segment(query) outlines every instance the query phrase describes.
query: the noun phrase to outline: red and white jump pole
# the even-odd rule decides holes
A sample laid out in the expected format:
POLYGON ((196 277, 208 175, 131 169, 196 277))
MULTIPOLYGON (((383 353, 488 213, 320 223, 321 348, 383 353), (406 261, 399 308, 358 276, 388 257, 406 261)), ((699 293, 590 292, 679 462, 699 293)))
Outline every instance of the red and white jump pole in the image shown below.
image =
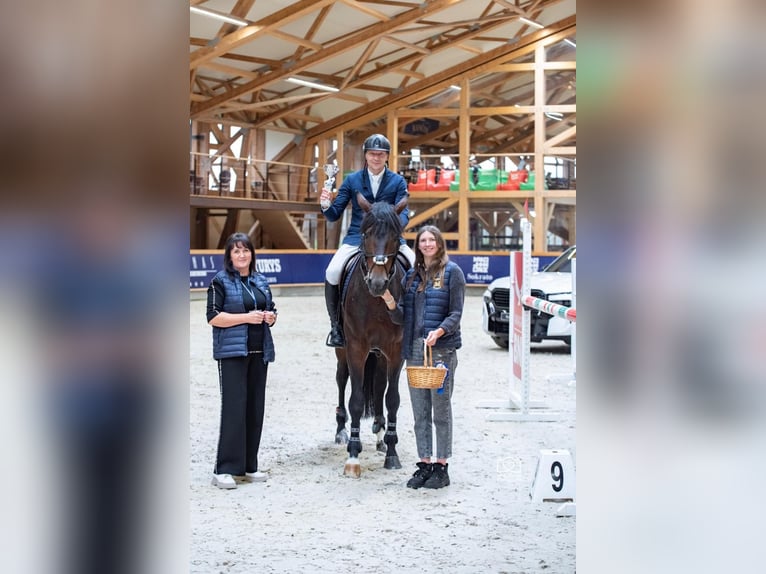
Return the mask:
POLYGON ((574 322, 576 321, 576 309, 557 304, 541 299, 530 296, 526 296, 523 300, 523 304, 529 307, 531 307, 550 315, 559 317, 574 322))

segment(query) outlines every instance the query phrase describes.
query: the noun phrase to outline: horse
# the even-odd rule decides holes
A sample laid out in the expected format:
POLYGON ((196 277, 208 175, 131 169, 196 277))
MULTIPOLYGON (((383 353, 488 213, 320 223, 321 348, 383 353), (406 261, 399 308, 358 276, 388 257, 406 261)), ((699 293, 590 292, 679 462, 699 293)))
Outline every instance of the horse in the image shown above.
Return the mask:
MULTIPOLYGON (((395 207, 385 202, 368 203, 359 192, 356 199, 365 213, 360 229, 362 237, 359 252, 353 256, 349 263, 350 270, 345 282, 341 310, 346 342, 344 350, 351 386, 348 408, 351 420, 347 449, 349 455, 344 467, 344 475, 358 478, 362 475, 358 456, 362 449, 360 437, 360 421, 365 411, 365 405, 379 404, 379 409, 373 408, 375 413, 374 432, 387 422, 383 439, 386 449, 384 469, 399 469, 401 465, 395 446, 398 441, 396 429, 397 414, 400 403, 398 383, 403 363, 401 356, 402 327, 393 323, 382 297, 387 289, 398 300, 401 290, 402 269, 396 263, 402 227, 399 215, 406 206, 407 198, 402 199, 395 207), (376 366, 368 365, 372 353, 375 357, 376 366), (384 397, 387 414, 383 419, 383 401, 384 397), (369 373, 365 384, 365 367, 369 373), (369 374, 379 372, 378 378, 369 374)), ((342 408, 340 352, 337 376, 339 387, 339 403, 342 408)))

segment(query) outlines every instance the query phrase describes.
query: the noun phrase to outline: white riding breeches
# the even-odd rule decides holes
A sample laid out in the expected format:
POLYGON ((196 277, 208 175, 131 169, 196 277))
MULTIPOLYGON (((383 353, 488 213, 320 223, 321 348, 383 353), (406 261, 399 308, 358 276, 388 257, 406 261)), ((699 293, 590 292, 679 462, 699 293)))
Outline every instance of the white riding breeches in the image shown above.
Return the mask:
MULTIPOLYGON (((333 285, 338 285, 344 267, 347 261, 352 255, 358 251, 358 247, 346 244, 342 244, 333 256, 326 270, 326 281, 333 285)), ((399 251, 404 254, 409 261, 411 266, 414 266, 415 258, 415 252, 406 244, 400 244, 399 251)))

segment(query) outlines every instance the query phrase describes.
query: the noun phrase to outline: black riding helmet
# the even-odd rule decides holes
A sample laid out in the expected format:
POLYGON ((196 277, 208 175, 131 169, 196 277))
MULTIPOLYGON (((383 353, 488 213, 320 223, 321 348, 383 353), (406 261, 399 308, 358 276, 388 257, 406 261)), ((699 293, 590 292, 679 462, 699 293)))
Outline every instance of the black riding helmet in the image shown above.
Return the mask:
POLYGON ((381 134, 373 134, 366 139, 363 145, 363 152, 372 151, 383 151, 390 154, 391 149, 391 145, 388 139, 381 134))

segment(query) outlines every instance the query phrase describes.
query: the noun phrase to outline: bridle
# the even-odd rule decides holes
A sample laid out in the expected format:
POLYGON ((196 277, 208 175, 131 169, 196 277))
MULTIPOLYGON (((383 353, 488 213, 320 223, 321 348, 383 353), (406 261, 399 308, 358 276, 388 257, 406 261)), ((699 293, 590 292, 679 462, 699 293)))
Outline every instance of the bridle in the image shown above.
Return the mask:
MULTIPOLYGON (((359 251, 361 255, 361 261, 362 269, 365 281, 371 281, 371 273, 374 268, 370 268, 367 262, 370 258, 375 266, 386 266, 389 260, 395 258, 397 254, 397 250, 391 253, 377 254, 367 252, 364 247, 365 243, 365 234, 362 234, 362 240, 360 244, 359 251)), ((387 281, 390 281, 396 271, 396 265, 392 264, 387 272, 387 281)))

